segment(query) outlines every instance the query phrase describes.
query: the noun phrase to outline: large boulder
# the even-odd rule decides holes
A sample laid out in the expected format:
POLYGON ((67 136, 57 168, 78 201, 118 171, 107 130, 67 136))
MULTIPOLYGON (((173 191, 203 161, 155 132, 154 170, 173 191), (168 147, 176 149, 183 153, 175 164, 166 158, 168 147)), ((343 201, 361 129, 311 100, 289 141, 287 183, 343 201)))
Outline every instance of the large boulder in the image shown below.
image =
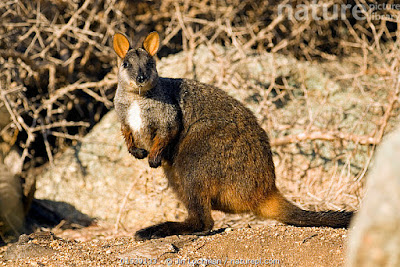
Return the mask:
POLYGON ((379 148, 370 174, 367 179, 367 192, 360 209, 352 224, 352 229, 349 241, 348 254, 348 266, 400 266, 400 166, 399 162, 400 156, 400 128, 388 136, 379 148))

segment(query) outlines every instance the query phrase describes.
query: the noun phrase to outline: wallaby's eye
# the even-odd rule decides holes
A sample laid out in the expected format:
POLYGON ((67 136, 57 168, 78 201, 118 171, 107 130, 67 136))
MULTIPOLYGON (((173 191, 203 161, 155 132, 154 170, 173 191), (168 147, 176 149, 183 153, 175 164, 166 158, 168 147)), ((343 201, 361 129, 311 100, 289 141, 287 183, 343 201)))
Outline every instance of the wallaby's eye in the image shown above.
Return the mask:
POLYGON ((124 68, 126 68, 130 67, 130 63, 126 61, 125 60, 122 64, 123 69, 124 68))

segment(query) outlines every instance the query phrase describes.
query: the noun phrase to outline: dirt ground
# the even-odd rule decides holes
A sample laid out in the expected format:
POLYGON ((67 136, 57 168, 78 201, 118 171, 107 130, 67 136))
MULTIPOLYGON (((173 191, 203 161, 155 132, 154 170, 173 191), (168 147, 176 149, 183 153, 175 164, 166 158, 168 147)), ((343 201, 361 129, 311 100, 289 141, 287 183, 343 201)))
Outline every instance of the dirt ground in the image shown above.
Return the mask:
POLYGON ((136 242, 133 237, 134 229, 128 229, 122 232, 115 233, 112 226, 98 225, 76 230, 55 230, 51 232, 42 232, 20 237, 20 240, 16 243, 0 248, 0 265, 5 266, 117 266, 126 265, 197 266, 250 266, 261 265, 284 266, 344 266, 345 249, 348 233, 346 229, 316 228, 301 228, 277 224, 269 226, 240 228, 226 228, 218 229, 208 235, 191 235, 175 236, 143 242, 136 242))

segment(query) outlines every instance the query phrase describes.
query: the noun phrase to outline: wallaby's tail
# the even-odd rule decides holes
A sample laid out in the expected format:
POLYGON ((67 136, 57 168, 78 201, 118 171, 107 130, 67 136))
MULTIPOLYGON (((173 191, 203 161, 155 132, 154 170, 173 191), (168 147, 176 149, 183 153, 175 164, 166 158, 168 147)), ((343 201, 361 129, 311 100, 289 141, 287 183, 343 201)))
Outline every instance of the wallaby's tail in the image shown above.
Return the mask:
POLYGON ((286 199, 282 195, 278 190, 274 190, 263 203, 259 206, 258 215, 270 219, 274 219, 289 225, 309 227, 312 226, 325 226, 335 228, 346 228, 349 226, 353 213, 354 212, 340 211, 319 211, 319 212, 303 210, 293 204, 286 199))

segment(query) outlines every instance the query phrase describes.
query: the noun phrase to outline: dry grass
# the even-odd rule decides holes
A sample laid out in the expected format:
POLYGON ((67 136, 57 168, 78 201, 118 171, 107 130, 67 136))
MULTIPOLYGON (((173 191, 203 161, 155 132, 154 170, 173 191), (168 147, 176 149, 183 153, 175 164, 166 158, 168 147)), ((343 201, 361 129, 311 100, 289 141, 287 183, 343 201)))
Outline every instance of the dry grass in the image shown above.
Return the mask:
MULTIPOLYGON (((263 125, 270 133, 276 155, 278 172, 283 190, 300 204, 308 206, 318 204, 318 208, 357 208, 362 193, 363 179, 373 156, 375 147, 392 127, 399 112, 399 41, 400 31, 399 22, 387 20, 375 20, 373 11, 365 12, 365 20, 355 21, 349 13, 342 20, 291 20, 284 14, 278 14, 278 0, 259 3, 250 0, 146 1, 95 0, 73 1, 53 0, 31 1, 8 0, 0 3, 0 82, 1 96, 0 109, 9 114, 9 120, 0 131, 3 141, 20 148, 27 167, 53 160, 54 154, 80 139, 112 106, 113 93, 116 83, 116 59, 110 45, 112 35, 117 31, 126 32, 136 43, 151 30, 160 31, 162 39, 161 57, 180 51, 185 51, 188 72, 195 78, 196 69, 195 50, 203 44, 212 52, 219 69, 211 80, 220 87, 251 92, 255 100, 251 102, 263 125), (241 73, 240 66, 245 63, 249 55, 260 54, 266 51, 272 53, 269 68, 249 74, 241 73), (298 70, 287 73, 278 58, 283 54, 300 60, 298 70), (305 72, 300 64, 312 65, 324 67, 313 72, 305 72), (226 53, 219 53, 215 43, 229 48, 226 53)), ((282 1, 298 8, 303 4, 311 11, 313 1, 282 1)), ((328 7, 347 2, 330 0, 325 3, 328 7)), ((399 16, 399 10, 381 11, 399 16)), ((365 0, 357 0, 353 3, 368 5, 365 0)))

